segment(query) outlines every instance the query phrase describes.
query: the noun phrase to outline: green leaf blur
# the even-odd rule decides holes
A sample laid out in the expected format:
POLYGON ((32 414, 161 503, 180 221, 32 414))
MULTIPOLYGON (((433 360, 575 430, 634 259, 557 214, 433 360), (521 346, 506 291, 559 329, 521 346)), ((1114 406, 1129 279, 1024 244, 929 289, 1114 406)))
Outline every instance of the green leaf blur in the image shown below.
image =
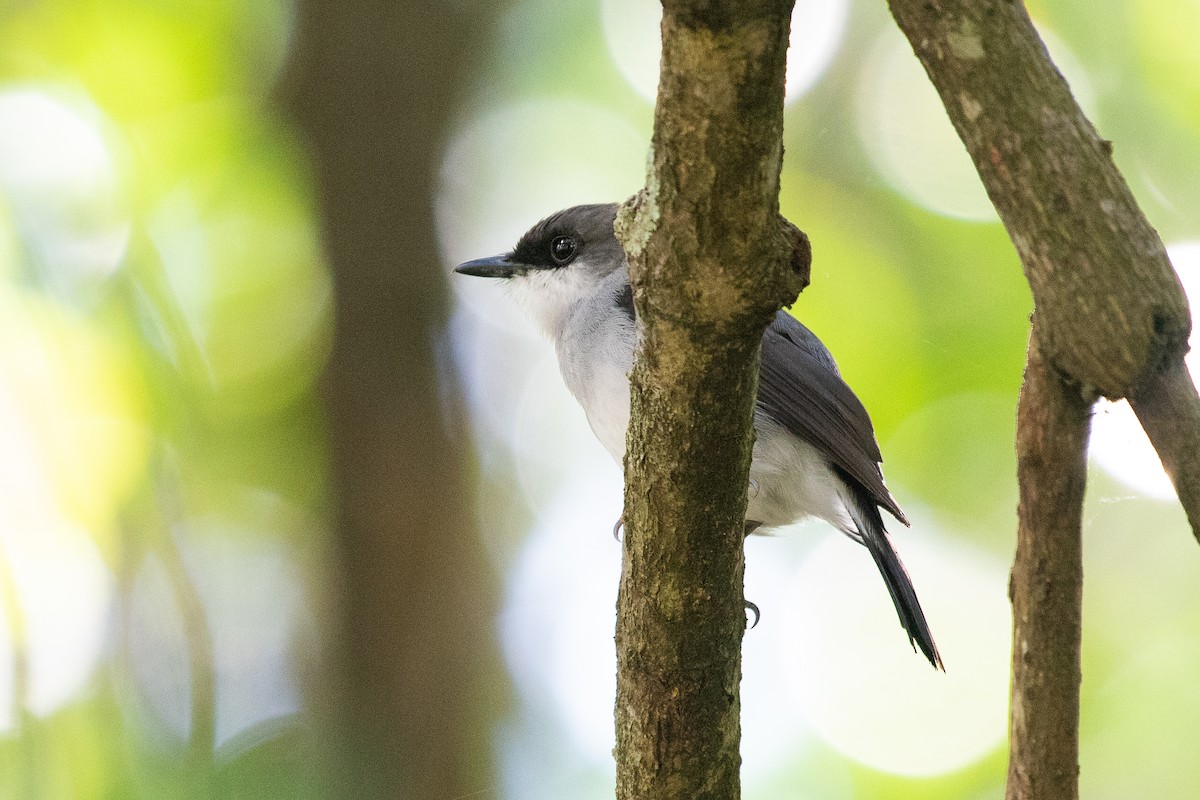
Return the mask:
POLYGON ((327 517, 325 441, 315 386, 331 346, 331 281, 318 248, 307 163, 292 131, 268 100, 284 58, 292 8, 288 3, 55 1, 7 4, 0 11, 0 434, 3 452, 3 642, 0 660, 13 665, 0 688, 0 794, 25 798, 315 797, 320 761, 301 678, 317 651, 316 603, 322 586, 319 552, 327 517))

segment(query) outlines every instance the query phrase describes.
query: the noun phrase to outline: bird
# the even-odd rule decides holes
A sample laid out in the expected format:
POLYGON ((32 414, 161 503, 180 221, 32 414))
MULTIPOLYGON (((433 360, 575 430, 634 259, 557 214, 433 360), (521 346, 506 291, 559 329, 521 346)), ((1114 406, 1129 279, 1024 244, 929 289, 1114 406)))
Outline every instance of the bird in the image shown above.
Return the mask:
MULTIPOLYGON (((755 436, 749 480, 746 532, 761 533, 811 517, 824 520, 869 551, 881 575, 914 651, 919 650, 937 670, 944 666, 912 582, 888 535, 881 510, 908 527, 908 520, 883 481, 881 454, 867 410, 841 376, 834 358, 817 336, 789 313, 779 309, 762 335, 758 389, 754 414, 755 436)), ((623 462, 630 411, 630 375, 637 338, 637 318, 626 255, 613 230, 617 207, 615 203, 574 206, 550 215, 533 225, 510 252, 457 264, 457 274, 503 280, 512 299, 554 343, 562 379, 583 410, 593 432, 619 465, 623 462)))

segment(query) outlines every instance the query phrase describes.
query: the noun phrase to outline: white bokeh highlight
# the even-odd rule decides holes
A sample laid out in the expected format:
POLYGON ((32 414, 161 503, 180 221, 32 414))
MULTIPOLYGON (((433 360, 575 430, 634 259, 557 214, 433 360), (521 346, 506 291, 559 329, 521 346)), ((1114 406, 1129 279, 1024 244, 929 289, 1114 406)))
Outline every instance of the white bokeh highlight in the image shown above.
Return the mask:
POLYGON ((200 519, 179 527, 174 535, 187 574, 172 574, 157 556, 145 560, 134 581, 128 621, 128 652, 144 718, 151 728, 169 734, 162 742, 178 746, 190 736, 192 692, 190 645, 178 599, 180 591, 194 592, 202 607, 212 647, 210 667, 215 674, 215 733, 218 746, 257 725, 297 713, 302 705, 294 658, 294 642, 302 621, 310 617, 298 563, 281 542, 253 531, 228 527, 224 520, 200 519), (179 581, 187 581, 190 585, 181 589, 179 581))
POLYGON ((1007 566, 997 558, 960 542, 929 533, 933 526, 926 518, 913 524, 923 535, 899 531, 901 557, 910 572, 946 666, 945 674, 932 669, 924 657, 911 650, 874 563, 861 547, 832 532, 820 541, 794 575, 788 605, 792 618, 784 634, 790 696, 819 737, 848 757, 878 770, 909 776, 930 776, 962 768, 986 756, 1003 742, 1007 729, 1010 612, 1006 595, 1007 566))
POLYGON ((107 125, 100 112, 86 100, 67 93, 33 85, 12 85, 0 89, 0 188, 35 267, 50 286, 71 297, 82 287, 113 273, 124 256, 129 239, 129 217, 123 201, 118 165, 106 135, 107 125))
MULTIPOLYGON (((601 14, 605 40, 614 62, 623 76, 641 96, 652 102, 656 99, 661 53, 661 4, 655 0, 601 0, 601 14)), ((785 104, 801 96, 816 83, 831 62, 844 35, 849 8, 848 0, 797 0, 792 17, 785 90, 785 104)))
POLYGON ((525 704, 550 711, 573 742, 578 753, 596 766, 611 766, 614 740, 613 709, 616 688, 615 631, 615 607, 620 570, 621 546, 611 535, 611 528, 622 510, 622 481, 616 468, 605 471, 577 471, 543 510, 509 572, 505 603, 499 621, 502 653, 525 704))
POLYGON ((858 134, 871 163, 896 191, 929 210, 954 218, 978 221, 995 220, 995 213, 966 151, 949 120, 938 96, 901 32, 892 26, 880 34, 872 46, 862 69, 856 98, 858 134))
POLYGON ((115 491, 131 449, 128 439, 98 437, 96 431, 121 429, 128 420, 111 414, 130 410, 99 399, 105 388, 82 375, 88 366, 73 358, 86 353, 92 363, 114 364, 81 327, 71 326, 30 303, 20 302, 0 283, 0 730, 12 730, 21 712, 14 703, 40 717, 59 709, 88 686, 106 646, 115 591, 114 578, 96 542, 108 538, 104 526, 64 499, 76 498, 65 470, 79 469, 90 490, 115 491), (112 460, 105 445, 114 449, 130 447, 112 460), (17 687, 19 663, 26 683, 17 687))
POLYGON ((4 524, 0 526, 0 582, 4 582, 3 612, 0 616, 0 730, 13 730, 19 713, 13 706, 15 689, 22 688, 25 696, 19 700, 26 710, 39 717, 52 713, 83 691, 92 676, 105 646, 114 594, 114 580, 88 533, 47 509, 30 515, 9 506, 4 511, 4 524), (22 658, 27 685, 16 688, 15 661, 22 658))

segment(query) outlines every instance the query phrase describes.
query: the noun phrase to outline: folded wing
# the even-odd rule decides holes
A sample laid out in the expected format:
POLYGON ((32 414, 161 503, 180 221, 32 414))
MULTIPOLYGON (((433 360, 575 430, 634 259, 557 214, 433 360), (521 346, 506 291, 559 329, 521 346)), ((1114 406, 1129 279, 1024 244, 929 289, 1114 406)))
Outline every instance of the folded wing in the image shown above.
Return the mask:
POLYGON ((879 465, 882 459, 869 416, 865 408, 842 378, 830 353, 815 335, 786 312, 780 311, 763 335, 759 385, 757 402, 764 411, 794 434, 815 446, 850 483, 860 485, 876 504, 907 526, 908 521, 884 484, 879 465))

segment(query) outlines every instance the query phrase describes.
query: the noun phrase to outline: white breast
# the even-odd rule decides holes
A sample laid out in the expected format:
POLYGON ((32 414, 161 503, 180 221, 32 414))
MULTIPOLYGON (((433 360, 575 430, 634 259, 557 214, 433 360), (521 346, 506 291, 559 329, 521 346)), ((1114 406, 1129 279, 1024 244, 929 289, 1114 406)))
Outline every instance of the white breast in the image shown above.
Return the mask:
POLYGON ((630 413, 628 373, 631 367, 636 334, 633 323, 625 313, 614 307, 611 292, 604 291, 596 294, 579 304, 569 316, 556 346, 560 369, 567 386, 583 408, 592 429, 598 439, 619 464, 623 461, 626 434, 630 413))

